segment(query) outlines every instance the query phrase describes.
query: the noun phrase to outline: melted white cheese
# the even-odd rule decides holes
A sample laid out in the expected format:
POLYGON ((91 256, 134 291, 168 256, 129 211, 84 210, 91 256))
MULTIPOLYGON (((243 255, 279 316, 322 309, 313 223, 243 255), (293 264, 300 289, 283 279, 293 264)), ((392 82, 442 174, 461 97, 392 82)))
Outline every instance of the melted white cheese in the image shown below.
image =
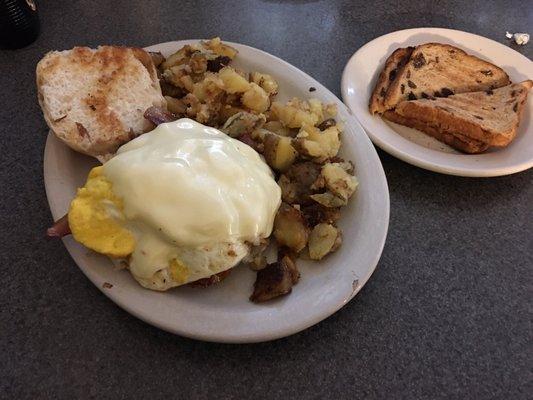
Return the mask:
MULTIPOLYGON (((113 184, 113 192, 123 200, 124 212, 128 225, 136 237, 136 248, 130 260, 130 270, 135 277, 150 278, 158 271, 167 267, 171 258, 183 258, 185 248, 188 254, 201 253, 203 248, 247 241, 254 243, 271 234, 275 214, 280 204, 281 192, 269 168, 253 149, 215 129, 207 127, 189 119, 181 119, 174 122, 162 124, 152 131, 141 136, 122 146, 114 157, 104 164, 104 174, 113 184)), ((236 257, 225 257, 218 266, 216 262, 195 264, 194 259, 187 260, 186 265, 188 272, 187 282, 214 274, 234 266, 246 254, 240 254, 236 257)))

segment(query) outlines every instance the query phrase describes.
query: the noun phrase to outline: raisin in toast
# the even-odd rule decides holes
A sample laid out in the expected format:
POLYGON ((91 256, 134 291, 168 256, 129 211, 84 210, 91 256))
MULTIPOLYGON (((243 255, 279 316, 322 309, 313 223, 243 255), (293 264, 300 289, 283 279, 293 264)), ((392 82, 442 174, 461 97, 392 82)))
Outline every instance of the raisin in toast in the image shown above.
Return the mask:
POLYGON ((390 85, 395 79, 398 72, 409 59, 414 47, 408 47, 406 48, 399 48, 390 55, 385 62, 385 65, 379 76, 369 102, 369 110, 371 114, 382 113, 386 110, 384 106, 384 102, 387 91, 390 85))
POLYGON ((401 102, 393 112, 386 112, 383 117, 395 122, 418 129, 462 151, 469 153, 475 153, 483 151, 490 146, 502 147, 507 145, 514 139, 527 98, 528 92, 533 85, 533 81, 529 80, 521 83, 513 84, 498 89, 453 95, 446 98, 435 98, 401 102))
POLYGON ((384 101, 384 109, 394 109, 401 102, 407 100, 413 100, 430 97, 445 97, 454 94, 487 90, 501 87, 510 84, 509 77, 502 69, 490 63, 468 54, 462 50, 450 45, 435 43, 428 43, 416 47, 412 53, 408 61, 398 72, 396 78, 389 86, 384 101))

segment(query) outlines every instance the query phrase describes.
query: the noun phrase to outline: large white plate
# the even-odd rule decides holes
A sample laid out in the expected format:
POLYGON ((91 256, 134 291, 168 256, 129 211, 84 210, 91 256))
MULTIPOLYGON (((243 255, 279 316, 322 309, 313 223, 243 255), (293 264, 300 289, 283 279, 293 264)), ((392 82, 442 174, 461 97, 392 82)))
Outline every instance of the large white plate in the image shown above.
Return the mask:
POLYGON ((380 117, 371 115, 368 110, 368 101, 378 76, 387 57, 397 48, 432 42, 448 43, 463 49, 467 52, 498 65, 506 71, 514 83, 533 78, 533 64, 529 59, 508 47, 483 37, 469 33, 453 30, 437 28, 419 28, 399 31, 385 35, 373 40, 362 47, 350 58, 344 70, 342 80, 342 92, 343 100, 356 116, 374 143, 387 152, 411 164, 433 171, 460 176, 486 177, 512 174, 533 167, 533 96, 529 96, 516 139, 507 148, 491 150, 483 154, 475 155, 461 154, 450 147, 416 130, 386 121, 380 117))
MULTIPOLYGON (((358 192, 344 212, 340 225, 344 232, 344 243, 340 250, 320 263, 299 262, 302 277, 290 295, 268 303, 257 305, 247 300, 252 290, 255 273, 239 265, 222 284, 206 289, 183 287, 162 293, 144 289, 133 280, 128 272, 115 270, 110 260, 86 249, 69 237, 64 238, 64 243, 74 260, 90 280, 118 305, 135 316, 159 328, 181 335, 202 340, 224 342, 255 342, 276 339, 295 333, 315 324, 334 313, 349 301, 369 279, 380 257, 387 232, 389 216, 389 196, 385 176, 375 149, 359 124, 348 112, 345 106, 327 89, 300 70, 265 52, 247 46, 231 43, 239 50, 236 65, 248 71, 257 70, 271 74, 277 78, 281 88, 279 99, 285 100, 293 96, 308 98, 310 86, 317 89, 312 95, 327 102, 338 103, 340 118, 346 122, 343 155, 354 162, 360 183, 358 192), (111 283, 113 288, 103 288, 105 282, 111 283)), ((47 196, 54 219, 64 215, 77 187, 83 184, 89 170, 97 162, 70 150, 49 133, 44 154, 44 173, 47 196)), ((182 46, 198 41, 190 40, 153 45, 147 49, 168 55, 182 46)))

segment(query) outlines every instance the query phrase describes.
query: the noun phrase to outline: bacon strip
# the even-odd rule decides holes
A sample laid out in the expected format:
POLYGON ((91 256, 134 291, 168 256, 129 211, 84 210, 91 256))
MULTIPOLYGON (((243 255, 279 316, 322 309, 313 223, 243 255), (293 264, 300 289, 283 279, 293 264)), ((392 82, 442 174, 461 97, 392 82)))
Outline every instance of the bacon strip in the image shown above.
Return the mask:
POLYGON ((148 119, 151 122, 156 126, 163 123, 175 121, 177 118, 171 113, 159 107, 153 106, 147 109, 144 114, 144 118, 148 119))
POLYGON ((54 223, 52 227, 48 228, 46 233, 48 237, 58 237, 60 238, 67 235, 71 234, 70 228, 68 222, 68 214, 67 214, 61 218, 54 223))

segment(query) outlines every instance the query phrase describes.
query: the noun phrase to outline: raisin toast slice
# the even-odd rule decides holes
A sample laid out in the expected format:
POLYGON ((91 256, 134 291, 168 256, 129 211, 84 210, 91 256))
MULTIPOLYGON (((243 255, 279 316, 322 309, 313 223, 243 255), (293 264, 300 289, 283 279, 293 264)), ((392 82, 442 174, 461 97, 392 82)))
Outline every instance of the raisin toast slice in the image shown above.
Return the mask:
POLYGON ((432 97, 444 97, 460 93, 482 91, 498 88, 510 84, 509 76, 500 68, 488 62, 471 55, 460 49, 450 45, 435 43, 428 43, 416 47, 408 61, 401 69, 394 80, 388 88, 384 102, 384 109, 394 109, 401 101, 432 97))
POLYGON ((528 92, 533 85, 533 81, 530 80, 506 86, 498 89, 453 95, 446 98, 435 98, 401 102, 392 113, 385 113, 384 117, 392 121, 418 129, 464 152, 473 153, 483 151, 483 145, 503 147, 507 145, 514 139, 527 98, 528 92))
POLYGON ((436 127, 427 124, 423 121, 413 118, 404 117, 393 110, 388 110, 383 115, 384 118, 395 123, 413 128, 423 132, 456 149, 465 153, 474 154, 481 153, 489 148, 489 144, 473 139, 471 139, 458 133, 450 133, 440 130, 436 127))
POLYGON ((406 48, 398 48, 389 56, 385 62, 385 65, 379 76, 369 101, 369 110, 371 114, 382 113, 387 110, 384 105, 385 96, 390 85, 395 79, 398 73, 408 60, 415 47, 408 47, 406 48))

